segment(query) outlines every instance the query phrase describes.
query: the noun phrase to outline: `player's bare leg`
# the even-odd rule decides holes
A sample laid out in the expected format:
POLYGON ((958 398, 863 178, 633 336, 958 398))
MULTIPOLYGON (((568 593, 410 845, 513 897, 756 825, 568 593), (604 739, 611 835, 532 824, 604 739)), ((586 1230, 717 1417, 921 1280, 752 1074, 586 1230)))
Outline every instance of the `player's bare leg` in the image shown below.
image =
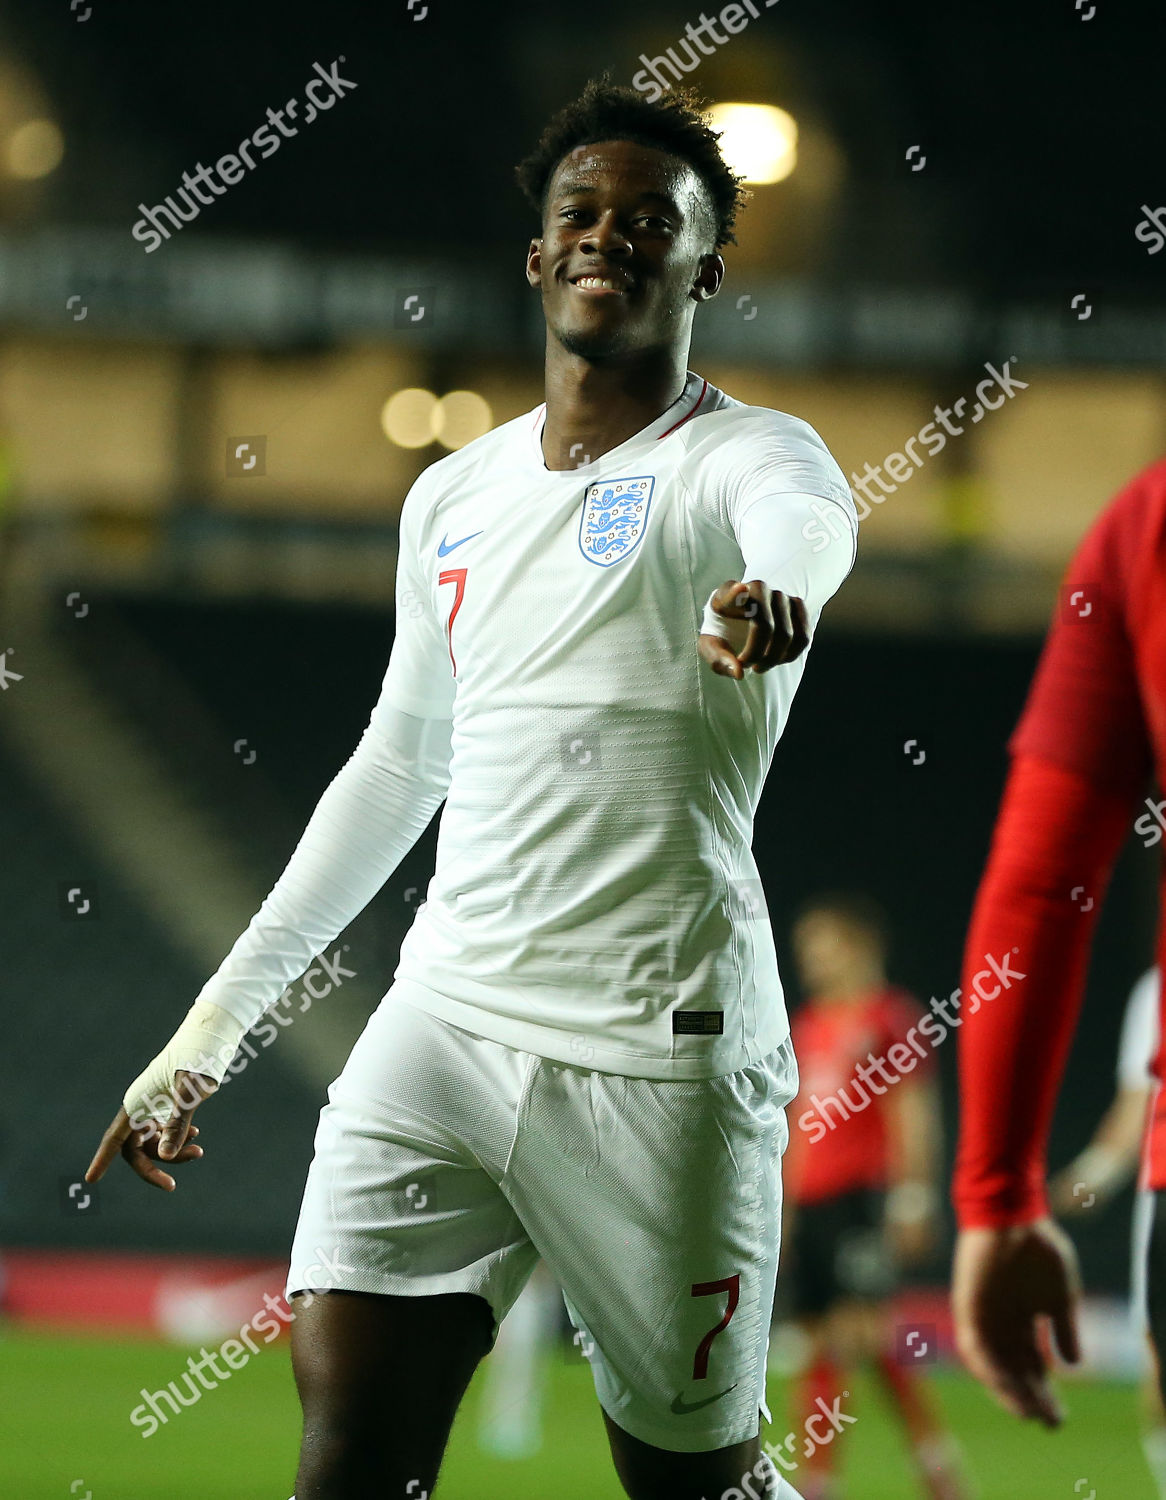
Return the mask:
MULTIPOLYGON (((854 1363, 855 1351, 843 1341, 828 1337, 828 1321, 823 1318, 806 1318, 800 1324, 811 1353, 796 1386, 798 1431, 806 1431, 806 1423, 819 1409, 817 1402, 823 1401, 828 1409, 833 1400, 843 1393, 846 1383, 844 1371, 854 1363)), ((807 1461, 802 1486, 807 1500, 829 1500, 839 1494, 837 1472, 838 1450, 834 1443, 816 1445, 807 1461)))
POLYGON ((456 1410, 478 1363, 489 1348, 494 1316, 485 1298, 466 1293, 412 1297, 335 1291, 293 1298, 292 1361, 303 1413, 303 1436, 295 1492, 296 1500, 375 1500, 387 1495, 432 1493, 456 1410))
POLYGON ((630 1500, 701 1500, 734 1489, 762 1500, 802 1500, 795 1489, 777 1474, 773 1462, 761 1453, 760 1436, 717 1450, 703 1453, 677 1452, 654 1447, 628 1434, 603 1413, 616 1471, 630 1500))
POLYGON ((921 1487, 930 1500, 967 1500, 973 1492, 965 1472, 962 1452, 925 1377, 900 1361, 895 1350, 889 1305, 856 1306, 852 1311, 856 1332, 866 1346, 867 1357, 900 1420, 921 1487))

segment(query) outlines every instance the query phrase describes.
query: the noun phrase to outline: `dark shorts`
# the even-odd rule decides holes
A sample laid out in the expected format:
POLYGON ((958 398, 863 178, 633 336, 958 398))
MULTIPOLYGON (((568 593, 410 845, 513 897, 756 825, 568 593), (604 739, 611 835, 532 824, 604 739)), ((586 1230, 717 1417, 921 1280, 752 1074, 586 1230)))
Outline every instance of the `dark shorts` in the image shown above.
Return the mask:
POLYGON ((788 1307, 795 1319, 819 1317, 837 1303, 851 1300, 882 1301, 894 1292, 896 1284, 895 1268, 883 1235, 883 1192, 864 1189, 796 1207, 792 1237, 782 1255, 781 1277, 791 1291, 788 1307))
POLYGON ((1157 1354, 1159 1386, 1166 1402, 1166 1191, 1157 1191, 1154 1195, 1153 1217, 1148 1250, 1147 1277, 1148 1312, 1151 1337, 1157 1354))

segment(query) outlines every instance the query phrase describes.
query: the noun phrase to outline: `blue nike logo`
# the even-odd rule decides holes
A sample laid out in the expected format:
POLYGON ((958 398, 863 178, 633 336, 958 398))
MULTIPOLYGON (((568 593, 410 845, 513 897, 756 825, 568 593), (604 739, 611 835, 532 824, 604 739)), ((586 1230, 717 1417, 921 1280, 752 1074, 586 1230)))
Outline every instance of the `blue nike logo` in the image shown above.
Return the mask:
POLYGON ((443 557, 456 548, 460 546, 465 542, 472 539, 478 535, 482 534, 482 530, 462 538, 454 543, 447 544, 445 535, 438 547, 438 555, 443 557))

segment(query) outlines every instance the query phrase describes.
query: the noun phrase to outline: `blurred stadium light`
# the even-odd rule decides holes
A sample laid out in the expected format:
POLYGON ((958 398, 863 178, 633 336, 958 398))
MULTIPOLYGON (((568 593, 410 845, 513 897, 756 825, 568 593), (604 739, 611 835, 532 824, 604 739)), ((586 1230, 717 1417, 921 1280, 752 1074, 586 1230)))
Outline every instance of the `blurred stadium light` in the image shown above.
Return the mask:
POLYGON ((721 135, 721 151, 729 167, 749 184, 773 184, 783 181, 793 173, 797 164, 798 126, 792 115, 777 106, 766 104, 728 102, 715 104, 710 111, 710 123, 721 135))

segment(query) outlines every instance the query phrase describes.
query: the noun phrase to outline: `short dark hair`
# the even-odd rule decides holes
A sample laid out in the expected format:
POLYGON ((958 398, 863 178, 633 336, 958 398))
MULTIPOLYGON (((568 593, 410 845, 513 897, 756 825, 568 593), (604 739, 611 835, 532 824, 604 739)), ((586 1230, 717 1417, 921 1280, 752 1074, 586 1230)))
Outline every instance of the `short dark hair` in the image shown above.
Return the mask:
POLYGON ((884 907, 875 899, 863 893, 846 891, 826 891, 812 897, 799 908, 795 917, 795 925, 807 916, 822 913, 835 917, 852 928, 860 930, 870 937, 885 957, 890 941, 889 921, 884 907))
POLYGON ((685 161, 703 181, 712 202, 716 249, 737 241, 733 232, 737 214, 749 196, 742 178, 730 171, 719 149, 720 133, 713 130, 704 118, 708 103, 689 88, 673 89, 657 101, 650 101, 632 88, 612 84, 607 73, 589 81, 580 96, 556 113, 546 126, 533 152, 516 166, 517 182, 541 220, 550 179, 561 160, 577 147, 605 140, 627 140, 671 153, 685 161))

